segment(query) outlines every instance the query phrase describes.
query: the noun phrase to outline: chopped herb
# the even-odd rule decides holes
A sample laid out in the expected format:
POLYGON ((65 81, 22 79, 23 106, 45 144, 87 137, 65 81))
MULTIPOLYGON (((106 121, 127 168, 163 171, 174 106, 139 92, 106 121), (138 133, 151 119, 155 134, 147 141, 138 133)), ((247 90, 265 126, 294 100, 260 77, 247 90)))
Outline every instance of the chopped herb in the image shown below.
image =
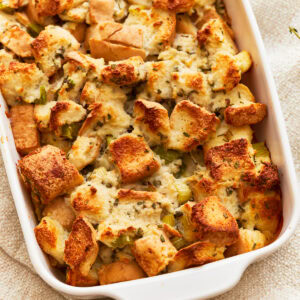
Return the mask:
POLYGON ((140 201, 136 203, 138 204, 136 205, 141 205, 145 202, 142 201, 140 201))
POLYGON ((68 91, 69 91, 75 87, 75 83, 74 80, 73 80, 69 78, 66 80, 66 82, 68 86, 66 89, 68 91))
POLYGON ((154 202, 152 205, 153 210, 154 209, 156 209, 156 204, 154 202))
POLYGON ((216 257, 217 255, 217 253, 215 253, 211 256, 216 257))
POLYGON ((270 209, 269 203, 268 202, 264 202, 264 204, 266 208, 266 209, 270 209))
POLYGON ((238 98, 241 98, 241 95, 239 91, 238 94, 238 98))
POLYGON ((47 100, 47 94, 45 86, 40 86, 40 98, 35 100, 34 104, 35 103, 36 104, 46 104, 47 100))
POLYGON ((163 92, 159 89, 157 89, 157 94, 161 94, 163 92))
POLYGON ((186 137, 190 137, 190 136, 187 132, 183 132, 183 135, 186 137))
POLYGON ((299 34, 297 29, 293 27, 289 26, 289 31, 290 33, 295 35, 299 40, 300 38, 300 34, 299 34))
POLYGON ((108 120, 112 119, 111 118, 111 115, 109 113, 107 116, 108 120))
POLYGON ((136 235, 137 238, 139 238, 143 237, 144 233, 143 229, 142 228, 138 228, 136 235))
POLYGON ((161 242, 165 243, 163 242, 165 242, 165 239, 163 235, 161 235, 160 238, 161 242))
POLYGON ((234 167, 236 169, 238 169, 240 165, 239 162, 235 162, 234 167))
POLYGON ((33 37, 37 37, 42 30, 44 29, 43 26, 40 25, 35 23, 30 23, 27 27, 27 32, 33 37))
POLYGON ((175 48, 179 51, 182 51, 182 46, 178 46, 175 48))
POLYGON ((117 198, 114 203, 114 206, 118 206, 119 202, 119 199, 117 198))
POLYGON ((97 122, 97 127, 102 127, 104 124, 100 121, 97 122))
POLYGON ((239 210, 243 213, 245 212, 245 209, 240 205, 238 205, 239 210))
POLYGON ((116 68, 116 64, 112 64, 110 65, 111 69, 115 70, 114 69, 116 68))
POLYGON ((227 219, 228 217, 229 216, 225 213, 223 213, 224 218, 227 219))
POLYGON ((230 196, 233 192, 233 188, 229 187, 226 187, 226 192, 227 196, 230 196))
POLYGON ((158 71, 158 69, 154 67, 153 68, 152 70, 154 71, 158 71))
POLYGON ((253 251, 256 247, 256 243, 254 243, 252 249, 253 251))
POLYGON ((147 149, 144 150, 145 153, 149 153, 149 150, 147 149))

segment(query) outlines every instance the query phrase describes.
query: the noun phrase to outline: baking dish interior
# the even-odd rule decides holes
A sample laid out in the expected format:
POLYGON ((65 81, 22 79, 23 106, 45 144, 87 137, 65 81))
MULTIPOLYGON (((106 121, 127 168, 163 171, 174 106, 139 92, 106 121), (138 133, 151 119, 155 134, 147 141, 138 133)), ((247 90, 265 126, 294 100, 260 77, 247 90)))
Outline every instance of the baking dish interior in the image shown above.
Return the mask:
MULTIPOLYGON (((270 245, 256 251, 193 269, 181 271, 171 274, 156 276, 156 278, 148 278, 132 282, 111 285, 104 287, 74 288, 63 283, 63 274, 50 266, 46 257, 36 242, 33 230, 36 224, 30 198, 18 177, 16 166, 19 156, 16 150, 8 118, 5 113, 6 108, 5 101, 0 96, 1 112, 1 122, 0 126, 1 140, 1 148, 12 192, 29 253, 33 264, 39 275, 53 287, 70 295, 85 297, 93 297, 103 295, 110 295, 114 296, 113 291, 121 287, 122 292, 129 288, 133 289, 139 286, 153 284, 153 289, 161 288, 159 295, 163 295, 167 287, 164 282, 178 277, 183 279, 190 274, 200 277, 204 281, 193 283, 205 289, 205 279, 210 270, 217 273, 221 271, 224 267, 243 259, 243 268, 240 273, 252 262, 269 254, 281 245, 291 234, 297 221, 299 208, 295 200, 296 190, 296 178, 293 169, 292 161, 281 112, 273 81, 266 65, 266 58, 262 44, 257 32, 256 23, 252 19, 251 10, 249 16, 249 3, 245 0, 227 0, 225 3, 229 14, 232 20, 232 25, 240 50, 246 50, 251 54, 253 61, 253 68, 245 75, 243 80, 253 93, 258 101, 268 105, 268 117, 262 123, 255 127, 255 135, 258 141, 266 141, 272 155, 272 160, 278 167, 280 171, 283 203, 283 224, 281 232, 277 240, 270 245)), ((207 293, 199 291, 199 295, 211 295, 219 293, 230 287, 216 284, 214 293, 207 287, 207 293)))

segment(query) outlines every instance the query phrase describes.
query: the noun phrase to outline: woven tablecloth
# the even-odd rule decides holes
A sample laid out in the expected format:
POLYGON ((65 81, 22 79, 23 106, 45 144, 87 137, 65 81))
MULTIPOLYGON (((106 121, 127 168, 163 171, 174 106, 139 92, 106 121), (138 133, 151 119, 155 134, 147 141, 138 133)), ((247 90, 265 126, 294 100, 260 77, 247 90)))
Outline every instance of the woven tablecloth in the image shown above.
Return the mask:
MULTIPOLYGON (((250 0, 258 22, 266 48, 280 98, 295 163, 298 179, 300 179, 300 68, 300 41, 296 36, 289 33, 289 25, 300 29, 300 0, 250 0)), ((49 300, 56 299, 65 299, 43 282, 35 272, 30 262, 8 183, 2 159, 0 156, 0 275, 0 299, 10 300, 17 299, 45 299, 49 300)), ((300 299, 300 225, 288 243, 273 255, 251 266, 247 269, 238 285, 230 291, 216 298, 217 300, 254 299, 300 299)))

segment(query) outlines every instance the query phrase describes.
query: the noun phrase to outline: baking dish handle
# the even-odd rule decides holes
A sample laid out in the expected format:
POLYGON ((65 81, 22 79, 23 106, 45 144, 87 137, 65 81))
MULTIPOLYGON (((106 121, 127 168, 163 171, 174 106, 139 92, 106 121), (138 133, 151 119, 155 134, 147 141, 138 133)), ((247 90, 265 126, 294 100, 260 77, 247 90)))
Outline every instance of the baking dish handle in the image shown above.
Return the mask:
POLYGON ((227 291, 237 284, 246 268, 248 267, 252 259, 246 256, 246 259, 239 256, 206 265, 201 267, 163 275, 146 280, 143 279, 126 283, 126 282, 118 284, 112 289, 110 291, 111 296, 117 300, 147 300, 162 299, 166 300, 171 299, 173 300, 178 299, 203 299, 217 295, 227 291))

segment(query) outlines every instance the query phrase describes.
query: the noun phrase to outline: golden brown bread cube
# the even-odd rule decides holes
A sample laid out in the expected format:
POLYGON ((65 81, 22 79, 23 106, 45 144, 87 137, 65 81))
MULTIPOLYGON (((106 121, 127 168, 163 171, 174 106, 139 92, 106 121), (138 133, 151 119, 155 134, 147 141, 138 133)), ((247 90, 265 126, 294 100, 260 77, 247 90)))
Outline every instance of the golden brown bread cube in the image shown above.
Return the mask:
POLYGON ((190 245, 178 251, 168 266, 168 272, 173 272, 181 270, 186 268, 198 266, 208 263, 216 261, 224 258, 223 253, 225 249, 224 247, 218 247, 211 243, 205 241, 201 241, 190 245))
POLYGON ((237 127, 239 126, 250 125, 258 123, 264 119, 267 113, 267 107, 265 104, 259 103, 254 103, 247 106, 238 107, 234 107, 230 106, 226 108, 224 114, 225 120, 227 123, 237 127))
POLYGON ((66 272, 66 283, 73 286, 84 287, 94 286, 99 284, 98 273, 97 275, 97 270, 93 268, 91 269, 87 276, 83 276, 78 270, 73 270, 70 268, 68 268, 66 272))
POLYGON ((159 8, 171 11, 171 12, 180 13, 187 12, 194 6, 195 2, 194 0, 154 0, 153 3, 153 7, 159 8))
POLYGON ((26 155, 40 146, 39 138, 39 134, 34 119, 34 109, 33 105, 16 105, 18 106, 13 106, 10 110, 11 125, 17 150, 21 155, 26 155))
POLYGON ((43 204, 47 204, 56 197, 64 194, 83 182, 83 178, 76 169, 67 159, 64 152, 58 148, 50 145, 48 145, 37 149, 21 159, 19 162, 19 168, 23 179, 30 185, 32 192, 38 196, 43 204))
POLYGON ((88 275, 92 265, 95 261, 97 257, 99 248, 96 239, 96 232, 92 225, 84 218, 79 216, 73 223, 72 230, 68 238, 65 243, 64 258, 65 262, 69 265, 72 270, 77 270, 81 275, 86 276, 88 275))
POLYGON ((157 234, 150 235, 137 240, 132 247, 132 251, 138 263, 143 269, 147 274, 148 276, 152 276, 156 275, 164 269, 173 258, 177 251, 168 238, 163 232, 159 231, 155 233, 157 234))
POLYGON ((89 16, 91 24, 96 24, 104 21, 108 21, 113 20, 114 7, 114 3, 115 4, 113 0, 90 0, 89 3, 89 16))
POLYGON ((34 230, 37 241, 42 250, 53 257, 60 265, 64 265, 64 255, 65 241, 67 237, 67 233, 57 220, 55 220, 50 217, 44 217, 40 222, 35 228, 34 230))
POLYGON ((11 50, 17 55, 21 57, 28 57, 32 56, 31 46, 30 45, 31 43, 34 39, 26 32, 16 25, 9 27, 4 33, 0 34, 0 38, 1 42, 3 45, 11 50))
POLYGON ((111 154, 112 161, 115 163, 119 170, 121 177, 123 183, 130 183, 144 178, 151 175, 157 171, 160 167, 159 163, 155 160, 154 155, 152 151, 149 147, 144 140, 144 138, 136 136, 132 134, 127 134, 122 136, 114 141, 109 145, 109 149, 111 154))
POLYGON ((170 148, 186 152, 194 149, 201 144, 202 144, 208 139, 211 134, 215 132, 217 127, 220 122, 216 115, 209 112, 205 109, 187 100, 185 100, 178 103, 175 107, 171 115, 170 120, 171 133, 170 134, 170 140, 168 146, 170 148))
POLYGON ((61 197, 57 197, 57 198, 53 200, 47 205, 45 207, 42 214, 45 216, 50 217, 55 220, 59 222, 66 230, 71 231, 72 225, 75 219, 75 215, 74 211, 71 206, 67 203, 65 199, 61 197))
POLYGON ((101 285, 102 285, 133 280, 145 277, 145 273, 143 271, 136 262, 132 261, 117 261, 112 263, 104 265, 101 266, 98 273, 99 277, 99 281, 101 285))
POLYGON ((207 240, 212 243, 218 246, 226 246, 230 245, 234 243, 238 240, 239 234, 239 230, 238 225, 235 219, 231 214, 225 207, 221 202, 220 199, 214 196, 206 198, 193 206, 192 209, 192 220, 196 225, 196 235, 199 240, 207 240))
POLYGON ((156 102, 139 99, 134 102, 135 124, 138 126, 145 136, 146 140, 151 144, 159 144, 167 142, 170 132, 170 126, 169 122, 168 111, 160 104, 156 102))

